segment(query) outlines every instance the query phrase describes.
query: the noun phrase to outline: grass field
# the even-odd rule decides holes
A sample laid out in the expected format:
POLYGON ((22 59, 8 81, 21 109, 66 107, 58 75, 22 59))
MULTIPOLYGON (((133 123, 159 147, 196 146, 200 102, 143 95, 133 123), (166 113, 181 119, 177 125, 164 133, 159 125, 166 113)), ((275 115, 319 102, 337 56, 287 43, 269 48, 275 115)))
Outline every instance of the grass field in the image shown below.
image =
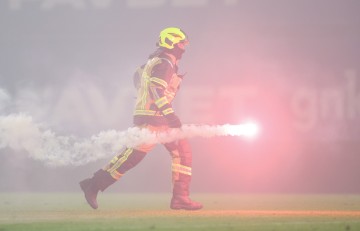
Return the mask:
POLYGON ((203 230, 212 231, 237 230, 258 231, 263 230, 280 231, 301 230, 319 231, 360 230, 360 195, 280 195, 208 194, 194 194, 192 198, 204 203, 204 209, 199 211, 173 211, 168 208, 170 198, 170 194, 125 194, 103 193, 99 195, 100 209, 92 210, 86 203, 81 193, 68 194, 64 193, 42 194, 20 193, 1 193, 0 198, 0 231, 32 230, 37 231, 45 230, 52 231, 70 231, 81 230, 88 231, 113 230, 203 230))

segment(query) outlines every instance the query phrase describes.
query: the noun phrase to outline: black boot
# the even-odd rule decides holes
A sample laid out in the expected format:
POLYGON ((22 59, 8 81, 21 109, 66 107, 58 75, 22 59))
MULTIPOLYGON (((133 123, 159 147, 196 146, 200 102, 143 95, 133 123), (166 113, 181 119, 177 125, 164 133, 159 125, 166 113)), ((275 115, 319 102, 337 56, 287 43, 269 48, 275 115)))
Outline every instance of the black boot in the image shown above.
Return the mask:
POLYGON ((171 200, 171 203, 170 208, 176 210, 182 209, 187 210, 198 210, 204 207, 201 203, 193 201, 189 198, 189 183, 179 181, 181 182, 175 182, 174 185, 173 192, 173 196, 171 200))
POLYGON ((117 181, 109 174, 109 173, 101 169, 96 172, 95 172, 93 177, 92 178, 88 178, 80 182, 79 183, 80 186, 88 203, 93 209, 97 209, 98 208, 97 199, 97 195, 100 190, 103 191, 112 184, 117 181))

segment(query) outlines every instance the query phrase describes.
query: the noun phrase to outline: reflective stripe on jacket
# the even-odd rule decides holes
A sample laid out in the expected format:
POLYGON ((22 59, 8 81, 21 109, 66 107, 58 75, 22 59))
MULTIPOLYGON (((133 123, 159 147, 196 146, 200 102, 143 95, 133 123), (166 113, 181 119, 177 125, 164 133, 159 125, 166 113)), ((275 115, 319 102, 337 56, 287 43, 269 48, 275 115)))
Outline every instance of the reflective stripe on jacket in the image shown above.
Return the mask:
POLYGON ((135 84, 137 87, 137 97, 134 115, 134 121, 135 125, 149 124, 156 125, 166 125, 167 123, 166 118, 164 118, 164 113, 173 113, 173 107, 167 108, 165 112, 158 109, 165 104, 171 104, 180 86, 182 78, 177 75, 177 66, 172 63, 166 55, 160 55, 149 59, 145 66, 143 66, 137 70, 138 79, 135 84))

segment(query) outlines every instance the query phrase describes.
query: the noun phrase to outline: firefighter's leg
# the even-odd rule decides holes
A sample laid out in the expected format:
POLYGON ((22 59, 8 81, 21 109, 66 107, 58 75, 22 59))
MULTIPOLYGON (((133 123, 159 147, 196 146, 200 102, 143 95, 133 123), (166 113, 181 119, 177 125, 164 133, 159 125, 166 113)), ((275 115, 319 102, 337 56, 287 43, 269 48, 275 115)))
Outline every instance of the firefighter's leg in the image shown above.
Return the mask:
POLYGON ((84 193, 86 199, 90 206, 94 209, 98 208, 97 199, 97 195, 99 191, 103 191, 112 184, 118 180, 126 172, 137 165, 145 156, 147 151, 151 149, 154 145, 146 145, 139 147, 139 149, 128 148, 112 159, 109 164, 104 167, 104 168, 97 171, 92 178, 86 179, 80 182, 80 186, 84 193))
POLYGON ((197 210, 203 207, 201 203, 193 201, 189 198, 190 190, 191 174, 192 158, 192 154, 190 146, 187 140, 183 139, 176 142, 165 144, 166 148, 170 151, 172 158, 172 169, 173 191, 173 195, 171 201, 170 208, 173 209, 197 210))
POLYGON ((100 190, 103 191, 109 186, 115 182, 116 180, 108 173, 102 169, 100 169, 94 173, 93 177, 85 179, 79 183, 81 188, 88 203, 93 209, 97 209, 98 207, 97 200, 97 195, 100 190))
POLYGON ((132 148, 128 148, 125 150, 119 155, 114 157, 110 162, 104 169, 107 173, 111 175, 115 180, 119 180, 121 177, 123 175, 129 170, 136 166, 145 156, 148 151, 151 150, 154 145, 146 145, 139 147, 135 148, 137 149, 132 148))

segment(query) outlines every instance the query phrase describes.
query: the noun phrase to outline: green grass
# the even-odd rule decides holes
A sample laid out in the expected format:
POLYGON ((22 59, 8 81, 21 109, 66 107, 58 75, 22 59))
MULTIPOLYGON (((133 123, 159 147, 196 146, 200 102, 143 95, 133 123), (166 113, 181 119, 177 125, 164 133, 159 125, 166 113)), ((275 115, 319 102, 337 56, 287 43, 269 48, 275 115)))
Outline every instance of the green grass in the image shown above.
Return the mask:
POLYGON ((326 230, 335 231, 360 230, 360 195, 270 195, 218 194, 194 194, 192 198, 203 202, 205 206, 203 210, 197 211, 174 211, 169 209, 170 194, 127 194, 103 193, 99 195, 100 209, 92 210, 86 203, 81 193, 68 194, 64 193, 42 194, 21 193, 9 194, 1 193, 0 198, 0 231, 37 230, 58 231, 71 231, 80 230, 93 231, 108 230, 199 230, 216 231, 233 230, 260 231, 266 230, 275 231, 303 230, 316 231, 326 230))

